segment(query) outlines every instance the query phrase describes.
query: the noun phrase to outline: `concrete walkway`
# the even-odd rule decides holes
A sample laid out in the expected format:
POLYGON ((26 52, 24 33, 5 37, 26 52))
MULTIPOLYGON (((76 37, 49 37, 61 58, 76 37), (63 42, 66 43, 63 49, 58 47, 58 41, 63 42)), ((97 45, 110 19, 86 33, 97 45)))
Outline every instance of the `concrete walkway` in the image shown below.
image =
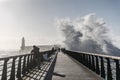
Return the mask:
POLYGON ((89 70, 81 64, 76 62, 75 60, 71 58, 67 55, 62 53, 58 53, 58 56, 55 68, 54 73, 52 80, 103 80, 99 78, 101 77, 99 77, 95 74, 89 70))

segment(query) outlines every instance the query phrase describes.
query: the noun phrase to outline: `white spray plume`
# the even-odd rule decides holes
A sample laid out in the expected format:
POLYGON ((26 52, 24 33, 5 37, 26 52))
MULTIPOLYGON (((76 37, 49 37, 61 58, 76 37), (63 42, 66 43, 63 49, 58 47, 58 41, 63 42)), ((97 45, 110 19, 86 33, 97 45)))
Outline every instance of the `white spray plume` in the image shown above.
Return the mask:
POLYGON ((81 51, 87 52, 100 53, 107 53, 111 55, 118 55, 116 56, 120 55, 120 49, 119 49, 113 45, 112 41, 108 36, 109 31, 105 24, 105 21, 101 18, 97 18, 95 15, 95 13, 91 13, 93 14, 89 14, 83 17, 75 19, 76 20, 70 20, 69 18, 59 19, 56 20, 57 24, 57 25, 60 29, 63 35, 64 39, 63 44, 64 42, 65 47, 67 47, 67 49, 81 51))

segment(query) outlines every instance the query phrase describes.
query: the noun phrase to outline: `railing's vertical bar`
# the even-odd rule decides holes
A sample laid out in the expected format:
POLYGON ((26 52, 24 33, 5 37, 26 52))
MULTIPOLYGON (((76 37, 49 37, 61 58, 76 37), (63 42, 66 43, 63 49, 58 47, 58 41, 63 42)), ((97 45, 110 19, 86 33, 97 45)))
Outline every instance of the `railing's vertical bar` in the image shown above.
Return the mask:
POLYGON ((92 70, 95 71, 95 65, 94 56, 92 54, 92 70))
POLYGON ((87 53, 86 55, 85 53, 85 61, 86 61, 85 65, 88 67, 89 62, 88 57, 87 53))
POLYGON ((82 62, 83 60, 83 65, 85 65, 85 61, 86 63, 85 58, 85 54, 83 54, 83 58, 82 62))
POLYGON ((28 54, 27 61, 27 70, 29 73, 30 66, 30 62, 29 64, 30 61, 29 60, 30 56, 28 54))
POLYGON ((17 73, 16 77, 19 79, 21 79, 21 60, 22 56, 20 56, 19 59, 17 71, 17 73))
POLYGON ((32 53, 30 56, 30 69, 34 68, 32 66, 33 61, 32 63, 32 53))
POLYGON ((82 54, 79 54, 80 58, 79 56, 79 62, 83 63, 82 62, 82 54))
POLYGON ((100 74, 99 62, 98 57, 99 56, 95 56, 96 58, 96 73, 99 74, 100 74))
POLYGON ((80 55, 76 53, 74 55, 79 62, 80 60, 80 55))
POLYGON ((112 80, 112 74, 111 70, 110 59, 109 58, 105 58, 107 59, 107 80, 112 80))
POLYGON ((15 80, 15 62, 16 58, 13 58, 12 64, 11 71, 10 79, 8 80, 15 80))
POLYGON ((79 59, 82 64, 82 54, 80 54, 80 59, 79 59))
POLYGON ((33 63, 34 67, 36 67, 37 64, 35 59, 35 55, 33 53, 33 61, 34 65, 33 63))
POLYGON ((24 76, 26 73, 26 56, 24 56, 23 64, 22 73, 24 76))
POLYGON ((32 56, 32 68, 34 68, 35 67, 34 56, 33 54, 32 56))
POLYGON ((92 69, 92 64, 91 59, 91 55, 88 55, 89 61, 89 69, 92 69))
POLYGON ((9 59, 5 59, 4 62, 3 70, 1 80, 7 80, 7 63, 9 59))
POLYGON ((87 64, 86 64, 88 68, 90 68, 89 61, 89 55, 86 54, 87 60, 87 64))
POLYGON ((100 57, 101 61, 101 77, 105 78, 105 70, 103 57, 100 57))
POLYGON ((120 69, 119 64, 119 60, 115 60, 116 66, 116 80, 120 80, 120 69))

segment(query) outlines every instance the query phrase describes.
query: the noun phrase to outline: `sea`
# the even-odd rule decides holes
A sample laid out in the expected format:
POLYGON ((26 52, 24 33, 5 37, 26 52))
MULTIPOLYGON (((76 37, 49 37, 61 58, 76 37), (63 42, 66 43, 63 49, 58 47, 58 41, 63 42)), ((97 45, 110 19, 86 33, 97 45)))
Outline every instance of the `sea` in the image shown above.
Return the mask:
MULTIPOLYGON (((18 50, 19 49, 7 50, 0 50, 0 58, 11 56, 19 55, 26 54, 30 53, 32 49, 32 46, 28 46, 30 47, 26 47, 24 51, 18 50)), ((53 45, 43 45, 39 46, 36 46, 40 48, 40 52, 50 50, 52 49, 53 45)))
POLYGON ((19 50, 0 50, 0 58, 4 58, 5 57, 17 55, 22 54, 22 52, 21 54, 19 50))

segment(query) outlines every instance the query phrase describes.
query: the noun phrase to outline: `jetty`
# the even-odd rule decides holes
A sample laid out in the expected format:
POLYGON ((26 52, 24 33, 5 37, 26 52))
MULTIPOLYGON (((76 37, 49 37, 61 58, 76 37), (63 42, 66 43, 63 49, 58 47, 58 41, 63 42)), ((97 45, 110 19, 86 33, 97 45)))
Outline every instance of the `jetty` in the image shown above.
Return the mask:
POLYGON ((30 54, 25 54, 0 58, 0 80, 120 80, 120 67, 119 60, 120 62, 120 57, 111 56, 107 55, 97 54, 93 53, 79 52, 63 49, 54 49, 56 50, 51 50, 40 52, 42 54, 47 53, 49 58, 50 56, 52 60, 48 61, 43 61, 39 62, 41 68, 39 69, 38 70, 37 66, 34 61, 34 54, 28 53, 30 54))
POLYGON ((71 57, 66 54, 65 54, 61 52, 58 54, 56 65, 54 71, 53 77, 52 80, 102 80, 102 78, 101 78, 91 71, 77 61, 71 57))

